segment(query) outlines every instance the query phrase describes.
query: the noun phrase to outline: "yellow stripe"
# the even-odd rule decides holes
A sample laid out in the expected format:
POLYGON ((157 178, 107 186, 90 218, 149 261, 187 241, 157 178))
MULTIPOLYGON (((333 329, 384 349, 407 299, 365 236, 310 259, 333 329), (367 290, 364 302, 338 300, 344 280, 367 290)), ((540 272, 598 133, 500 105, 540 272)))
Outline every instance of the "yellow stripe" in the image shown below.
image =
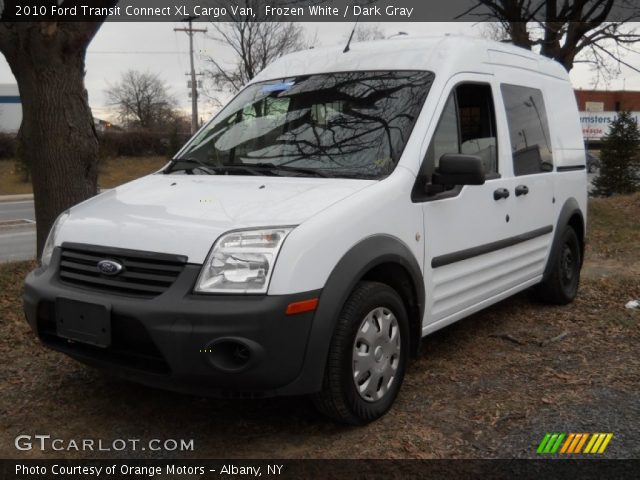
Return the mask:
POLYGON ((570 447, 569 448, 567 453, 571 454, 572 453, 573 453, 576 446, 581 437, 581 434, 576 434, 576 435, 570 447))
POLYGON ((600 446, 606 435, 604 434, 598 434, 598 437, 595 443, 592 448, 590 453, 595 454, 597 453, 598 449, 600 446))
POLYGON ((591 452, 591 449, 597 438, 597 434, 592 434, 590 439, 588 443, 586 449, 585 447, 584 453, 587 454, 591 452))
POLYGON ((579 444, 577 446, 574 453, 578 454, 579 453, 580 453, 583 446, 586 440, 589 435, 585 433, 586 434, 582 434, 582 437, 579 444))
POLYGON ((572 432, 568 437, 563 446, 560 452, 561 454, 565 453, 569 445, 575 436, 574 432, 573 434, 572 432))
POLYGON ((606 435, 605 439, 600 447, 600 448, 597 453, 600 454, 604 453, 605 450, 607 446, 611 439, 612 439, 613 435, 614 434, 610 433, 606 435))

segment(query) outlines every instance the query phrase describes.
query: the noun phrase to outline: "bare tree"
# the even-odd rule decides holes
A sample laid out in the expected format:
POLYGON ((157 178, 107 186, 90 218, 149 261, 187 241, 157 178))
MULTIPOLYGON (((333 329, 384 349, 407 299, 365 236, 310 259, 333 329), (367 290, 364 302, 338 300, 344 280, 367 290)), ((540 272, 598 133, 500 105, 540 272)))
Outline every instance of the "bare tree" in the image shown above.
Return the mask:
POLYGON ((486 22, 483 24, 483 28, 480 34, 484 38, 500 42, 510 40, 506 30, 501 23, 497 22, 486 22))
POLYGON ((288 22, 266 21, 260 21, 260 15, 259 0, 244 0, 244 5, 252 8, 256 13, 256 17, 228 14, 233 18, 233 22, 212 22, 212 28, 213 34, 208 36, 213 41, 231 47, 236 57, 233 63, 226 65, 217 58, 215 54, 206 56, 205 60, 212 68, 206 73, 217 89, 234 92, 238 91, 259 72, 276 59, 284 54, 307 48, 311 45, 305 38, 303 27, 298 24, 288 22))
MULTIPOLYGON (((55 22, 53 18, 39 17, 39 22, 15 22, 16 5, 24 2, 4 0, 0 17, 0 50, 5 57, 17 81, 21 97, 23 118, 19 137, 21 153, 31 168, 37 226, 37 249, 39 257, 50 227, 59 213, 95 194, 97 190, 98 142, 84 82, 86 49, 105 19, 95 22, 55 22)), ((95 0, 91 6, 112 7, 118 0, 95 0)), ((78 3, 71 0, 64 0, 60 5, 64 8, 78 3)))
POLYGON ((175 120, 176 116, 175 112, 176 100, 170 95, 168 85, 156 74, 128 69, 122 76, 119 82, 108 87, 106 93, 108 102, 117 109, 119 119, 125 125, 145 128, 164 127, 175 120))
POLYGON ((624 59, 625 54, 638 51, 634 47, 640 39, 640 35, 633 28, 629 28, 628 23, 640 19, 640 6, 636 0, 567 0, 560 2, 556 0, 477 0, 477 4, 463 15, 472 13, 484 7, 490 13, 477 13, 483 20, 499 21, 506 35, 514 44, 527 49, 539 48, 540 54, 556 60, 570 71, 576 63, 590 63, 602 74, 615 73, 615 66, 624 65, 640 73, 637 67, 628 63, 624 59))
MULTIPOLYGON (((386 36, 385 31, 381 29, 379 25, 375 23, 358 23, 355 28, 355 32, 352 41, 357 42, 362 42, 371 40, 375 40, 384 39, 386 36)), ((350 30, 344 38, 345 42, 347 41, 350 36, 351 31, 350 30)))

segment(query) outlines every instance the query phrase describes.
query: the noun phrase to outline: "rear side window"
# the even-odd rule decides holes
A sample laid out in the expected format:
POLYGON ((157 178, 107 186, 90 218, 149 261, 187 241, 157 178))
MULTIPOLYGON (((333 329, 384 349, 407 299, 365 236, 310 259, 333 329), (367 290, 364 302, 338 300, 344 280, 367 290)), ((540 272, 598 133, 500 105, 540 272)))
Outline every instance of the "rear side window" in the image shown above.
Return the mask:
POLYGON ((553 167, 553 162, 548 123, 544 101, 541 90, 506 84, 502 84, 501 87, 509 129, 515 175, 525 175, 551 171, 553 167))

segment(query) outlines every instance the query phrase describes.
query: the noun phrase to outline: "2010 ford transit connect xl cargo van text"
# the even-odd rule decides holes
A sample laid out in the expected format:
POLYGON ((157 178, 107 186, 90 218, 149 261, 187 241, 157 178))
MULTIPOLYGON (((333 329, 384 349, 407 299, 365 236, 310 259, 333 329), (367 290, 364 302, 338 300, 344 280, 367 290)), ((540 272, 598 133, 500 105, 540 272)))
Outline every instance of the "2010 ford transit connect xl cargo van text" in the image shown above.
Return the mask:
POLYGON ((400 388, 408 360, 417 354, 421 337, 533 285, 542 299, 564 305, 576 296, 583 254, 586 216, 585 154, 574 94, 564 69, 557 63, 513 46, 462 37, 393 40, 356 44, 345 54, 338 48, 312 50, 285 56, 262 71, 160 171, 102 194, 64 212, 51 230, 39 267, 26 280, 24 302, 27 320, 44 344, 84 362, 149 385, 207 395, 257 396, 311 394, 321 411, 343 422, 362 424, 380 417, 390 408, 400 388))

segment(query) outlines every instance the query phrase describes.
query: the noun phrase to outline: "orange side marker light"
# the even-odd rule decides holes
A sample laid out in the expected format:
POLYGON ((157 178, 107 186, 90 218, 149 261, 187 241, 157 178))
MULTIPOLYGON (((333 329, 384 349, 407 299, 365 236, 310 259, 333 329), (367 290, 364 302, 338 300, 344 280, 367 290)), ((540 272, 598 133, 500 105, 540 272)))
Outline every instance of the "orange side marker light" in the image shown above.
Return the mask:
POLYGON ((311 311, 313 311, 316 309, 319 302, 318 297, 313 299, 305 300, 291 303, 287 306, 286 315, 293 315, 311 311))

